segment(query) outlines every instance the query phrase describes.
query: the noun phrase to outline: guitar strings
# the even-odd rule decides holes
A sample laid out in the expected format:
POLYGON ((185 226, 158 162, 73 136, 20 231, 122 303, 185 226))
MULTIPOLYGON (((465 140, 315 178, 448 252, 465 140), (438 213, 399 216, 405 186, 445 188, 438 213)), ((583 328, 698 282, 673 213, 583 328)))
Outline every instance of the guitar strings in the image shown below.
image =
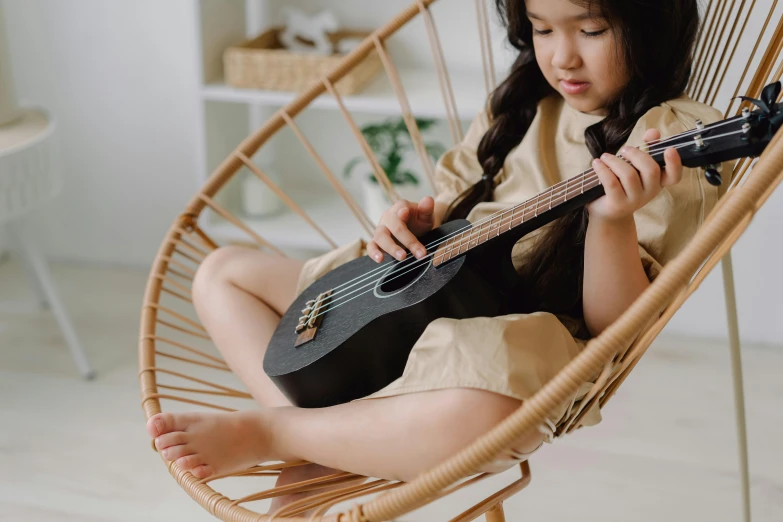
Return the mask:
MULTIPOLYGON (((424 246, 428 250, 440 244, 465 231, 482 226, 487 223, 500 216, 502 224, 504 214, 515 209, 521 205, 526 212, 527 205, 536 199, 536 211, 540 202, 541 193, 533 198, 506 209, 494 213, 475 223, 468 225, 424 246)), ((337 291, 347 285, 354 286, 364 281, 375 273, 385 270, 389 265, 400 261, 393 259, 388 262, 381 264, 377 267, 351 280, 345 282, 333 288, 332 296, 342 293, 345 289, 337 291)), ((648 147, 646 151, 652 154, 664 150, 669 147, 653 149, 652 147, 661 145, 680 138, 687 137, 696 133, 705 131, 703 129, 696 129, 661 140, 655 140, 645 145, 648 147)), ((580 175, 584 177, 594 172, 592 168, 581 174, 560 182, 554 185, 549 189, 552 194, 549 200, 554 199, 554 192, 560 190, 564 184, 567 187, 570 182, 580 175)), ((708 129, 711 130, 732 123, 732 120, 726 120, 713 125, 708 129)), ((636 147, 640 150, 645 150, 640 147, 636 147)), ((705 141, 712 138, 706 138, 705 141)))
MULTIPOLYGON (((382 276, 361 287, 354 290, 340 299, 336 300, 331 300, 328 307, 315 316, 313 319, 318 317, 341 306, 354 299, 372 291, 371 289, 354 296, 346 299, 350 295, 368 286, 372 286, 384 278, 382 276)), ((407 267, 408 270, 396 275, 387 282, 392 281, 419 267, 437 252, 433 252, 420 259, 417 259, 408 266, 400 266, 398 270, 402 270, 407 267)), ((704 142, 732 135, 745 133, 740 130, 703 139, 704 142)), ((588 183, 592 183, 597 180, 598 183, 588 188, 589 189, 601 184, 597 176, 592 176, 588 183)), ((677 149, 687 147, 693 145, 690 143, 684 143, 673 148, 677 149)), ((662 153, 659 149, 653 153, 662 153)), ((508 211, 508 209, 499 213, 501 214, 508 211)), ((409 260, 405 260, 399 263, 404 263, 409 260)), ((460 242, 461 244, 464 240, 463 238, 460 242)), ((386 264, 392 264, 394 262, 386 264)), ((333 293, 330 298, 334 295, 333 293)))

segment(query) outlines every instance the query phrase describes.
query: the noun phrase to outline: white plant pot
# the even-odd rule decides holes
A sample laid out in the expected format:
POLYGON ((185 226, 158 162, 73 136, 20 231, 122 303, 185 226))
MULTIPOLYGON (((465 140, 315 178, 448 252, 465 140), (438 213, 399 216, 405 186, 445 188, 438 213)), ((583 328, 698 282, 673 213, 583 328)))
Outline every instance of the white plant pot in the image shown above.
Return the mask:
MULTIPOLYGON (((383 189, 379 184, 368 181, 363 181, 362 186, 363 207, 368 216, 373 223, 377 224, 383 214, 391 205, 383 189)), ((420 185, 408 184, 394 185, 394 187, 402 199, 417 202, 426 194, 426 190, 420 185)))
MULTIPOLYGON (((277 214, 283 210, 284 204, 270 188, 262 181, 252 173, 246 173, 241 183, 242 209, 243 214, 250 218, 263 218, 277 214)), ((274 168, 268 167, 261 167, 263 171, 276 185, 280 186, 282 176, 274 168)))

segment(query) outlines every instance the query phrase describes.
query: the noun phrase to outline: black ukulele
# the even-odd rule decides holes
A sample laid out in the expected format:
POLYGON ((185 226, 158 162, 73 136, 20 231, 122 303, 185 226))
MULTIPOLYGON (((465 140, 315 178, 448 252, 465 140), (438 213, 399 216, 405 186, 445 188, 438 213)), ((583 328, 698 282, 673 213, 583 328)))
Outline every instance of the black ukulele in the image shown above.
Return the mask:
MULTIPOLYGON (((448 222, 418 238, 429 253, 419 261, 409 254, 403 262, 388 256, 379 264, 366 256, 344 264, 318 279, 299 295, 281 320, 270 342, 263 363, 264 370, 293 404, 302 407, 324 407, 346 402, 368 395, 382 388, 401 375, 412 347, 430 322, 441 317, 458 319, 511 313, 512 298, 519 279, 511 261, 511 247, 522 237, 570 211, 604 195, 604 190, 592 169, 551 187, 533 198, 475 223, 459 220, 448 222)), ((757 107, 753 112, 746 108, 741 115, 706 126, 698 122, 696 129, 668 138, 650 146, 649 153, 663 166, 663 149, 676 147, 686 167, 706 167, 706 179, 715 186, 722 182, 716 166, 724 161, 761 154, 783 121, 783 104, 775 104, 781 89, 780 81, 766 86, 759 101, 745 98, 757 107)))

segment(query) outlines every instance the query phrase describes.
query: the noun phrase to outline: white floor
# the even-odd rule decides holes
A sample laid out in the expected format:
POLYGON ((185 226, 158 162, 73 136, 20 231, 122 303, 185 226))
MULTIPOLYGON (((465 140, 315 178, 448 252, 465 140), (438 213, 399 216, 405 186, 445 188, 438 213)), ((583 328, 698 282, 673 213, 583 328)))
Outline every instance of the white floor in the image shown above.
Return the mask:
MULTIPOLYGON (((137 377, 137 346, 139 310, 146 275, 140 272, 55 265, 54 274, 99 377, 93 382, 79 379, 51 314, 36 309, 22 270, 13 260, 0 264, 0 521, 191 521, 213 519, 178 487, 150 447, 144 428, 137 377)), ((509 521, 724 521, 741 520, 728 348, 721 342, 662 337, 604 412, 604 422, 546 447, 532 459, 533 484, 506 504, 509 521)), ((783 347, 745 346, 744 353, 754 521, 781 521, 783 512, 783 347)), ((476 490, 404 517, 405 521, 445 521, 482 492, 476 490)), ((515 469, 493 479, 498 484, 512 480, 515 469)))

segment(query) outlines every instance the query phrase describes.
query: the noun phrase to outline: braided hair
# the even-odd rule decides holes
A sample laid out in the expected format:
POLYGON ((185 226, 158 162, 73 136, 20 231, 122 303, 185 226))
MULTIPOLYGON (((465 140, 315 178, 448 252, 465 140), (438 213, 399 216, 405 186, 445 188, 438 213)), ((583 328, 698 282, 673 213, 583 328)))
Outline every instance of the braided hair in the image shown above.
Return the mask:
MULTIPOLYGON (((622 91, 606 107, 607 117, 584 130, 586 146, 595 159, 605 152, 614 154, 626 142, 636 123, 651 108, 683 94, 691 76, 693 51, 698 33, 699 19, 697 0, 571 0, 575 4, 585 6, 589 11, 600 13, 612 27, 630 78, 622 91)), ((535 116, 540 100, 558 93, 546 80, 535 58, 532 24, 527 17, 524 0, 496 0, 496 8, 507 31, 508 41, 518 52, 509 75, 491 95, 489 100, 490 126, 480 141, 477 154, 483 173, 482 179, 451 203, 445 220, 465 218, 476 204, 492 200, 494 186, 508 154, 521 143, 535 116)), ((588 223, 586 208, 579 208, 554 221, 540 237, 522 269, 523 290, 521 310, 531 312, 537 310, 581 316, 585 237, 588 223)))

